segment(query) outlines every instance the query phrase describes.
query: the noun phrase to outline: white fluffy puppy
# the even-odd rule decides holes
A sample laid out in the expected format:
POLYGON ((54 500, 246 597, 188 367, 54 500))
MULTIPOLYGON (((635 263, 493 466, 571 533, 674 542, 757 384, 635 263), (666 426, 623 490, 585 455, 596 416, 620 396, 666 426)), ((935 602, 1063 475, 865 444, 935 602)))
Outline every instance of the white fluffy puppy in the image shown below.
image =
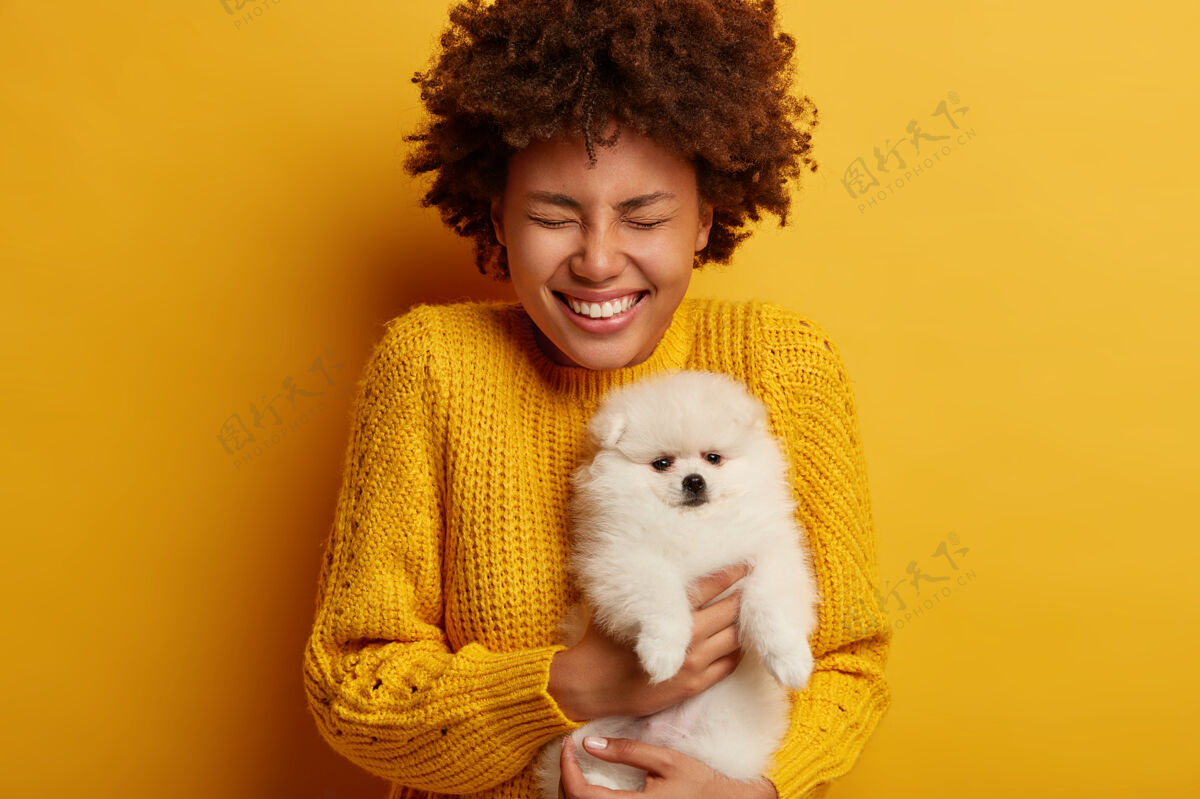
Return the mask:
MULTIPOLYGON (((681 669, 692 636, 690 586, 699 578, 736 563, 750 563, 753 570, 734 587, 742 591, 738 630, 744 656, 734 673, 700 695, 645 718, 609 717, 592 720, 572 735, 587 782, 615 789, 641 790, 646 772, 597 760, 579 746, 584 736, 629 737, 684 752, 736 780, 761 777, 787 726, 789 706, 786 688, 804 688, 814 665, 808 637, 816 626, 818 594, 802 530, 797 526, 784 455, 768 429, 765 408, 741 384, 723 375, 692 371, 653 377, 611 392, 588 425, 597 452, 573 477, 571 566, 586 602, 567 616, 564 643, 570 645, 582 638, 589 609, 603 630, 632 645, 652 683, 668 680, 681 669)), ((538 763, 540 789, 547 799, 558 797, 560 740, 545 746, 538 763)))

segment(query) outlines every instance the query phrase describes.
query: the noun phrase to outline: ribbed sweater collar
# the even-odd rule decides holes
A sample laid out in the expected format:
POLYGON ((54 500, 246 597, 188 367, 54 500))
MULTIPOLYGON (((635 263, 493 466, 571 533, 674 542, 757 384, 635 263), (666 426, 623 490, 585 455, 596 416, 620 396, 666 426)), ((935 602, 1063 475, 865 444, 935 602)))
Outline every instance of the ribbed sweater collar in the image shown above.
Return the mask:
POLYGON ((514 332, 517 344, 526 355, 531 365, 554 390, 586 397, 590 395, 601 396, 614 386, 626 384, 659 372, 685 368, 694 335, 694 300, 685 299, 676 311, 667 330, 649 358, 637 365, 613 370, 597 370, 559 364, 549 358, 537 344, 532 321, 519 305, 512 306, 514 332))

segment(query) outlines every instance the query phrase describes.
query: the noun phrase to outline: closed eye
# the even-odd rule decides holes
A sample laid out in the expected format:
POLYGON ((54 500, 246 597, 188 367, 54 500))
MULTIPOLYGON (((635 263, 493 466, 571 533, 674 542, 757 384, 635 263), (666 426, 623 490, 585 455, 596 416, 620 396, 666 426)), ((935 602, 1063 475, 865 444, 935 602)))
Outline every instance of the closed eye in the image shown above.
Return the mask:
POLYGON ((547 218, 534 216, 530 215, 529 219, 539 226, 551 229, 559 229, 574 223, 570 220, 555 220, 547 218))

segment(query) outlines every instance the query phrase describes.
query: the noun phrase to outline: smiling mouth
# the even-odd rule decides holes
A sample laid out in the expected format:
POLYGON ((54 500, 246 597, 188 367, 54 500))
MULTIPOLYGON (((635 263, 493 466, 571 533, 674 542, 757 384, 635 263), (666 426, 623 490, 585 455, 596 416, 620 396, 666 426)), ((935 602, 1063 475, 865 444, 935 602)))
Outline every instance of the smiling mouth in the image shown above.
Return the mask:
POLYGON ((622 315, 638 304, 648 293, 643 291, 634 293, 602 302, 592 302, 581 300, 559 292, 554 292, 555 296, 576 315, 592 319, 604 319, 622 315))

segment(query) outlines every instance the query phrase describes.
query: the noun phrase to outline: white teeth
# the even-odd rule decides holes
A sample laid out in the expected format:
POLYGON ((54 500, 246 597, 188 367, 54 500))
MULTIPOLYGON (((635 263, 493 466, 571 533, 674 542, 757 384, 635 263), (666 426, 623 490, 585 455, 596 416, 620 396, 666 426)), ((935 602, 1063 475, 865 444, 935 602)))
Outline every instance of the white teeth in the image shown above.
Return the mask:
POLYGON ((641 294, 632 294, 616 300, 599 303, 580 301, 567 295, 563 295, 572 309, 577 313, 594 319, 607 318, 624 313, 637 302, 641 294))

